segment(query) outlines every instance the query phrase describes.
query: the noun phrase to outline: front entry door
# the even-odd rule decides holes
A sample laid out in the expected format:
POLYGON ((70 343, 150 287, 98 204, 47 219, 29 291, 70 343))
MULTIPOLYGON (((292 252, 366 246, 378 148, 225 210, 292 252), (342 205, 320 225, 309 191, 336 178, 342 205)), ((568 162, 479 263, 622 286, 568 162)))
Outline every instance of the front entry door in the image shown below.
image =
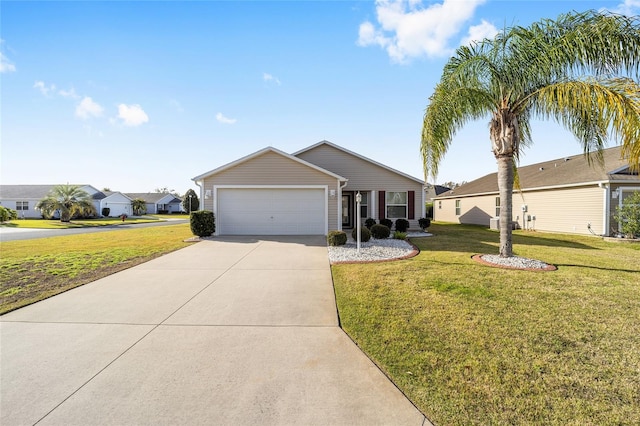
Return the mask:
POLYGON ((352 206, 353 194, 351 193, 343 193, 342 198, 342 228, 353 228, 353 210, 352 206))

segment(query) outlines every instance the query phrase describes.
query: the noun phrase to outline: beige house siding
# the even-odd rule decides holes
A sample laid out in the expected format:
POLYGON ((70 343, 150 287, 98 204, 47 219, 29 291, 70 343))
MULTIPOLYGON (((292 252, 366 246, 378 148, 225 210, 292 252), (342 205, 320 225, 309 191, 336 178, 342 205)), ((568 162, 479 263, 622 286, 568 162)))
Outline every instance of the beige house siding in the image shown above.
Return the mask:
POLYGON ((601 234, 605 231, 603 225, 603 220, 605 189, 594 186, 550 190, 542 191, 524 192, 524 202, 519 194, 514 196, 514 215, 520 215, 519 224, 523 227, 523 214, 521 210, 522 203, 528 205, 528 212, 524 214, 536 217, 535 223, 529 222, 528 226, 538 230, 544 231, 592 235, 587 225, 591 224, 591 231, 596 234, 601 234))
POLYGON ((434 200, 434 220, 447 222, 482 225, 489 226, 491 218, 495 217, 495 199, 497 195, 486 195, 488 196, 468 197, 464 197, 453 199, 434 200), (456 215, 456 200, 460 200, 460 215, 456 215))
MULTIPOLYGON (((226 185, 235 186, 272 187, 279 186, 284 187, 320 185, 327 187, 329 194, 332 190, 338 193, 338 179, 278 154, 272 151, 268 151, 261 155, 204 178, 203 182, 204 202, 204 209, 214 211, 214 186, 226 185)), ((328 197, 328 224, 329 230, 338 229, 337 217, 338 207, 338 195, 328 197)))
MULTIPOLYGON (((589 223, 594 234, 604 234, 603 213, 604 209, 605 189, 592 184, 592 186, 547 190, 517 192, 513 194, 513 218, 522 228, 553 232, 572 233, 591 235, 588 227, 589 223), (522 205, 527 205, 527 212, 523 214, 522 205), (527 220, 527 216, 531 216, 532 221, 527 220)), ((480 225, 489 226, 490 219, 496 216, 495 201, 497 194, 483 196, 452 198, 436 200, 434 206, 434 219, 438 221, 480 225), (455 215, 455 200, 460 200, 461 215, 455 215)))
POLYGON ((409 221, 412 229, 418 229, 418 219, 422 217, 424 201, 423 192, 423 184, 415 180, 405 177, 386 168, 326 144, 322 144, 309 150, 298 153, 296 157, 342 176, 348 177, 348 182, 343 191, 354 191, 369 192, 371 200, 368 206, 368 211, 371 217, 378 220, 380 219, 378 212, 379 208, 379 202, 378 197, 379 191, 395 191, 402 192, 415 191, 414 208, 414 219, 409 221))

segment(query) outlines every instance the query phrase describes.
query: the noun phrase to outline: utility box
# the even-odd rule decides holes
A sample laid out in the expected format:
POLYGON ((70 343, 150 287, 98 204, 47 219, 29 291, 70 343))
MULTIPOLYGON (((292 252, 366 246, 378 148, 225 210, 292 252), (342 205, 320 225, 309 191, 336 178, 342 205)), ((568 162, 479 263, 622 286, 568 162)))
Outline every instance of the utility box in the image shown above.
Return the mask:
POLYGON ((495 218, 490 218, 490 229, 495 230, 499 230, 499 217, 493 217, 495 218))

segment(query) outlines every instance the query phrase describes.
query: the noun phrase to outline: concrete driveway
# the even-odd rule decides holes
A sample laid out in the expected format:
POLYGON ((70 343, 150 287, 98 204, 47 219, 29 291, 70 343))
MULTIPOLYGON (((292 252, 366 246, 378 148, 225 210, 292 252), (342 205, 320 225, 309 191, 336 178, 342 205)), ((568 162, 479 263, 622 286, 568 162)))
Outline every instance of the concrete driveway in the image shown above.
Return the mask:
POLYGON ((321 237, 242 238, 238 237, 205 241, 0 317, 0 422, 3 426, 29 424, 55 425, 200 424, 249 425, 429 425, 425 418, 339 328, 325 239, 321 237))

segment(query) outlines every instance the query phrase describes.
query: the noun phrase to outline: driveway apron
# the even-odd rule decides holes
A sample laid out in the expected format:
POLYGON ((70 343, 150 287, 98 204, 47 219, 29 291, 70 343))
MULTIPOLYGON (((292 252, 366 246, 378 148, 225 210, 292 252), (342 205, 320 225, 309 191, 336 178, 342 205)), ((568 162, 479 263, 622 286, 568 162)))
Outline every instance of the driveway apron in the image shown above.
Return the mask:
POLYGON ((5 425, 142 425, 211 424, 236 425, 425 425, 428 421, 339 328, 325 238, 321 237, 228 237, 204 241, 0 317, 0 424, 5 425))

